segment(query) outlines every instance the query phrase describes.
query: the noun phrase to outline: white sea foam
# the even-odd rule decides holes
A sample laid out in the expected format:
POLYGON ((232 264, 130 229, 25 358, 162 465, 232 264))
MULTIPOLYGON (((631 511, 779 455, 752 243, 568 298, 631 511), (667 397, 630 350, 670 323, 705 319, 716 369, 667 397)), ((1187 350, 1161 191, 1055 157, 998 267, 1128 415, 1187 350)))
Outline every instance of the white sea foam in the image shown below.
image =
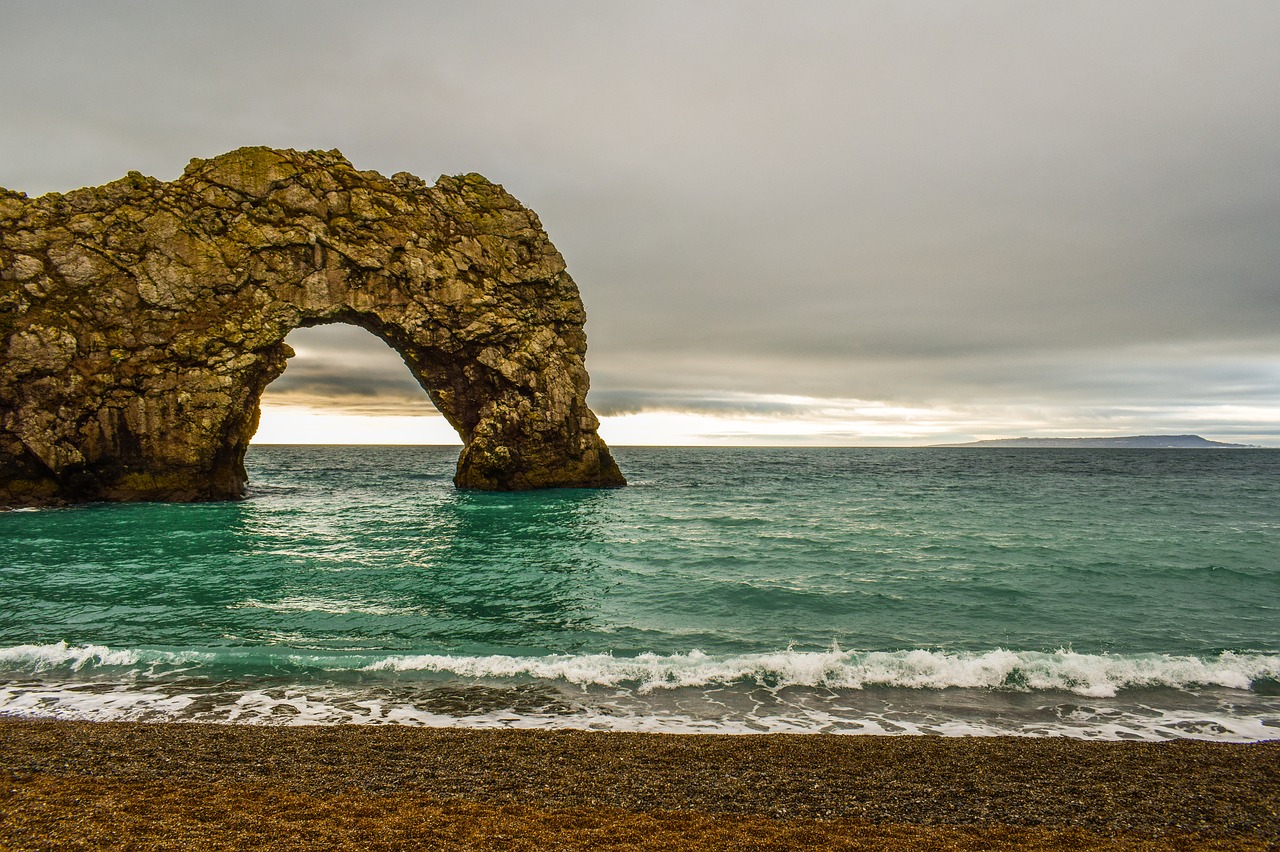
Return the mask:
POLYGON ((649 653, 623 658, 607 654, 524 657, 502 656, 392 655, 365 666, 368 671, 386 670, 443 672, 470 678, 528 677, 597 686, 635 685, 640 691, 750 682, 777 687, 797 686, 857 689, 872 687, 898 687, 928 689, 969 688, 1066 691, 1089 697, 1108 697, 1125 688, 1218 686, 1243 690, 1259 679, 1280 679, 1280 655, 1223 653, 1209 658, 1171 655, 1091 655, 1062 650, 1052 653, 995 650, 979 653, 952 653, 919 649, 884 652, 841 651, 811 652, 789 650, 772 653, 714 656, 695 650, 685 654, 661 655, 649 653))
POLYGON ((49 644, 0 647, 0 672, 21 672, 35 674, 57 670, 85 672, 106 668, 166 665, 172 667, 214 660, 217 655, 209 652, 142 649, 114 649, 99 644, 69 645, 64 641, 49 644))
POLYGON ((0 667, 13 670, 40 672, 66 666, 75 672, 86 667, 103 666, 128 666, 138 662, 140 655, 138 651, 128 649, 114 650, 102 645, 69 646, 65 641, 46 645, 23 645, 0 648, 0 667))
POLYGON ((1226 652, 1206 657, 1163 654, 1120 655, 1079 653, 1065 649, 1050 653, 997 649, 984 652, 948 652, 922 649, 891 651, 802 651, 791 649, 768 653, 712 656, 697 650, 667 655, 644 653, 630 658, 607 654, 570 654, 541 656, 409 654, 375 655, 367 652, 311 653, 288 649, 233 648, 204 650, 114 649, 98 644, 76 645, 58 643, 0 648, 0 671, 38 673, 60 670, 78 672, 134 667, 171 673, 177 666, 198 674, 205 664, 234 663, 238 669, 268 661, 304 671, 421 672, 445 674, 464 679, 529 679, 585 686, 626 687, 640 692, 721 685, 752 684, 774 688, 794 686, 855 690, 881 687, 923 689, 965 688, 1016 691, 1063 691, 1090 697, 1114 697, 1122 689, 1161 687, 1188 689, 1207 686, 1246 690, 1259 680, 1280 681, 1280 655, 1226 652))
POLYGON ((1208 658, 1166 655, 1118 656, 993 650, 986 653, 798 651, 718 657, 699 652, 622 658, 604 654, 531 657, 481 656, 272 653, 263 678, 249 673, 227 679, 224 666, 262 662, 262 648, 210 650, 119 649, 61 643, 0 648, 0 716, 97 720, 181 720, 242 724, 386 724, 487 728, 563 728, 600 730, 740 733, 787 732, 803 733, 1064 736, 1089 739, 1197 739, 1251 741, 1280 737, 1280 696, 1242 691, 1259 678, 1278 679, 1280 656, 1225 652, 1208 658), (278 678, 280 664, 299 667, 298 678, 278 678), (359 683, 343 682, 343 672, 358 675, 359 683), (413 672, 435 673, 430 679, 414 678, 413 672))
POLYGON ((560 729, 734 734, 787 733, 971 736, 1054 736, 1101 740, 1148 740, 1192 739, 1244 742, 1280 737, 1280 701, 1264 698, 1249 708, 1218 698, 1201 700, 1195 707, 1157 708, 1140 703, 1099 702, 1093 705, 1026 703, 1017 708, 997 707, 982 713, 957 713, 946 702, 913 704, 894 697, 867 702, 834 700, 826 691, 801 689, 771 694, 743 694, 727 702, 721 690, 694 690, 676 701, 652 700, 662 695, 639 696, 627 690, 568 690, 550 698, 551 709, 521 708, 518 695, 505 704, 502 692, 486 694, 470 706, 456 707, 457 693, 445 687, 443 699, 430 691, 381 691, 374 695, 354 687, 312 686, 230 688, 225 684, 167 686, 114 685, 89 688, 83 682, 59 682, 0 685, 0 716, 97 721, 193 721, 228 724, 283 725, 341 724, 524 729, 560 729))

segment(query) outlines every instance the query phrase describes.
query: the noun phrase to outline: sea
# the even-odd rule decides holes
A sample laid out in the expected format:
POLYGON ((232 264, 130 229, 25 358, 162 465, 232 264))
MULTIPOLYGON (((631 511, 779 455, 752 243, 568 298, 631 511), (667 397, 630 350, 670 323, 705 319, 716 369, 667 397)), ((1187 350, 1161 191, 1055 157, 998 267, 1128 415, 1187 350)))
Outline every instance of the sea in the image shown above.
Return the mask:
POLYGON ((1062 736, 1086 739, 1255 741, 1280 737, 1280 450, 869 448, 616 448, 629 487, 491 494, 456 490, 451 482, 457 447, 253 446, 249 453, 250 495, 241 502, 194 504, 101 504, 0 513, 0 716, 84 720, 190 721, 260 725, 341 724, 675 732, 1062 736))

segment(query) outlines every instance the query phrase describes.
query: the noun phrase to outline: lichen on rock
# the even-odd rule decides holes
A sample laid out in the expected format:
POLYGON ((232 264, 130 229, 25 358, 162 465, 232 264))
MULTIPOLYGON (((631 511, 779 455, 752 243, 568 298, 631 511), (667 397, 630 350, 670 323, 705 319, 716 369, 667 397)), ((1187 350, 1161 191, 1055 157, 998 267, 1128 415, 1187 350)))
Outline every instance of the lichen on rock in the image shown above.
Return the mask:
POLYGON ((0 188, 0 506, 103 500, 217 500, 243 497, 246 478, 242 459, 258 423, 260 394, 284 369, 291 352, 283 340, 295 328, 341 321, 366 328, 396 349, 420 384, 464 440, 454 482, 460 487, 489 490, 617 486, 626 482, 597 432, 598 421, 587 405, 585 313, 575 284, 536 216, 502 188, 475 174, 440 178, 434 186, 404 172, 390 177, 356 169, 338 152, 302 152, 258 147, 191 162, 180 179, 167 183, 134 172, 105 186, 34 198, 0 188))

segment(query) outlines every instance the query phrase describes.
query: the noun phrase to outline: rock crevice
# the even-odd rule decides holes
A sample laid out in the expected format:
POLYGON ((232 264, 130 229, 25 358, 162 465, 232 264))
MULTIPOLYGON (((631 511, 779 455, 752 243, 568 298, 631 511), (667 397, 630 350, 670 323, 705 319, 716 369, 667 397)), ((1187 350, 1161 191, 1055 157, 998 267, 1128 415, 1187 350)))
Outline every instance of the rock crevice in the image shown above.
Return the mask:
POLYGON ((105 186, 34 198, 0 188, 0 506, 101 500, 217 500, 243 497, 246 480, 242 459, 258 423, 260 394, 284 369, 291 352, 283 340, 294 328, 337 322, 356 324, 389 342, 464 441, 454 481, 461 487, 487 490, 619 486, 625 481, 597 432, 598 421, 587 405, 585 314, 576 286, 536 216, 503 189, 476 174, 441 178, 434 186, 404 172, 388 177, 354 168, 340 153, 245 148, 208 160, 193 160, 179 180, 167 183, 134 172, 105 186))

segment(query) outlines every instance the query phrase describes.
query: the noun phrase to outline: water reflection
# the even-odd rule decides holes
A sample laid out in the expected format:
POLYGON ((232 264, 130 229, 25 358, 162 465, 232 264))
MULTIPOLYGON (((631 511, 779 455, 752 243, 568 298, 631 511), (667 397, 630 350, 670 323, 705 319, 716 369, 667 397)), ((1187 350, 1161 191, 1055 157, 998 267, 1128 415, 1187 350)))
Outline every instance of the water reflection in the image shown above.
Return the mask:
POLYGON ((250 570, 233 579, 242 593, 231 607, 227 634, 243 639, 319 648, 368 649, 425 649, 464 653, 541 653, 578 647, 574 634, 592 629, 599 590, 599 519, 610 492, 574 490, 497 494, 456 491, 450 482, 453 448, 272 448, 259 448, 250 456, 255 498, 243 503, 233 526, 239 551, 250 554, 250 570))

